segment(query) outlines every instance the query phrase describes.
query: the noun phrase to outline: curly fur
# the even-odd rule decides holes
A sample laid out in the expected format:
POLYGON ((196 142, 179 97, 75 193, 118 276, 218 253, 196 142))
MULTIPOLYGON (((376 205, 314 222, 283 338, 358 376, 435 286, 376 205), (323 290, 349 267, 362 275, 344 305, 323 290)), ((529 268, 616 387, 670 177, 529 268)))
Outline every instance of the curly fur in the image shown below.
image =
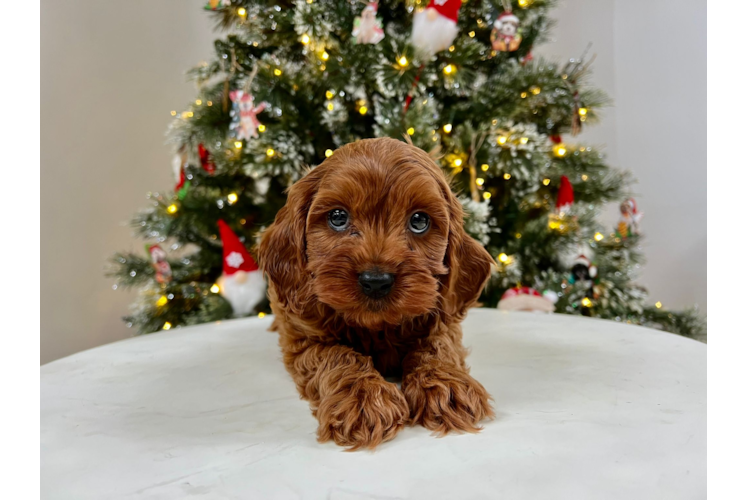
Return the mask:
POLYGON ((287 202, 263 236, 258 249, 259 264, 268 277, 268 289, 285 364, 302 398, 307 399, 319 423, 318 439, 322 442, 330 440, 349 449, 372 448, 393 438, 405 424, 419 424, 442 435, 451 431, 478 432, 481 419, 494 417, 489 396, 483 386, 469 375, 460 324, 468 308, 475 304, 490 273, 492 259, 483 247, 464 233, 462 208, 443 173, 430 156, 418 148, 396 140, 383 138, 359 141, 343 147, 289 189, 287 202), (359 290, 358 274, 373 267, 395 275, 393 291, 383 299, 370 299, 359 290), (352 217, 350 229, 335 233, 326 223, 329 210, 344 207, 352 217), (432 225, 426 233, 418 236, 407 230, 407 221, 416 210, 428 213, 432 225), (402 388, 385 380, 384 376, 402 376, 402 388))

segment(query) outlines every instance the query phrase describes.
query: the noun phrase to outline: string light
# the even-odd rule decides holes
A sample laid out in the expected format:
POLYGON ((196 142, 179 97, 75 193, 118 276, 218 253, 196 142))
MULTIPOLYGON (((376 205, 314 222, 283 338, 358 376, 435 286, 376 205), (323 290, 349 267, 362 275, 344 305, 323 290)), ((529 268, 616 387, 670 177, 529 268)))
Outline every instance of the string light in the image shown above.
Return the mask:
POLYGON ((525 143, 526 145, 529 139, 527 137, 523 137, 521 138, 520 139, 520 143, 524 145, 525 143))
POLYGON ((456 158, 453 163, 455 167, 459 167, 458 168, 462 166, 463 160, 459 158, 456 158))
POLYGON ((503 177, 506 181, 507 180, 511 179, 511 174, 509 173, 504 173, 503 177))
POLYGON ((308 45, 310 42, 310 38, 307 34, 303 34, 301 38, 301 43, 305 45, 308 45))
POLYGON ((520 97, 524 99, 525 98, 526 98, 528 94, 526 93, 528 92, 522 92, 520 95, 520 97))
POLYGON ((178 210, 178 206, 175 204, 171 204, 166 209, 169 214, 175 214, 178 210))
POLYGON ((361 115, 366 115, 367 111, 368 113, 368 108, 365 106, 360 106, 358 110, 361 115))
POLYGON ((197 99, 195 102, 195 104, 199 106, 200 105, 202 104, 202 100, 201 99, 197 99))
POLYGON ((522 235, 521 233, 516 233, 515 236, 516 239, 521 239, 522 235))
POLYGON ((326 69, 326 65, 322 64, 320 67, 320 71, 324 72, 326 69))
POLYGON ((507 141, 507 137, 505 136, 498 136, 497 141, 498 144, 500 145, 504 145, 507 141))
POLYGON ((261 319, 265 317, 266 315, 267 314, 263 312, 259 312, 258 314, 258 318, 261 319))
POLYGON ((456 67, 450 63, 443 68, 443 73, 446 75, 450 75, 456 72, 456 67))
POLYGON ((266 130, 266 126, 264 124, 260 124, 259 126, 258 124, 258 131, 262 133, 263 132, 266 130))
POLYGON ((478 186, 483 186, 485 181, 483 178, 476 178, 476 181, 475 181, 478 186))
POLYGON ((475 31, 470 31, 468 34, 470 38, 476 37, 475 36, 475 31))
POLYGON ((491 193, 487 191, 483 193, 483 196, 484 200, 489 200, 491 197, 491 193))
POLYGON ((518 5, 523 9, 528 7, 532 2, 532 0, 518 0, 518 5))
POLYGON ((282 74, 282 70, 279 68, 275 68, 274 71, 274 75, 276 76, 280 76, 282 74))
POLYGON ((170 112, 171 116, 176 116, 177 112, 174 110, 173 110, 170 112))
POLYGON ((481 170, 485 172, 489 170, 489 165, 487 164, 482 164, 481 166, 481 170))
POLYGON ((215 294, 219 293, 220 292, 220 288, 218 284, 213 284, 210 289, 211 292, 215 294))
POLYGON ((442 127, 444 132, 448 134, 451 133, 452 129, 452 124, 446 124, 442 127))
POLYGON ((247 13, 246 9, 242 7, 239 7, 237 10, 237 14, 241 17, 245 17, 247 13))
POLYGON ((326 98, 329 100, 333 98, 335 94, 332 90, 327 90, 325 94, 326 98))
POLYGON ((561 144, 556 144, 553 148, 554 155, 558 157, 562 157, 566 155, 567 151, 566 147, 562 142, 561 144))
POLYGON ((331 149, 327 149, 325 152, 325 157, 328 158, 332 156, 333 155, 333 151, 331 149))
POLYGON ((210 101, 207 101, 207 104, 209 107, 212 106, 213 102, 212 104, 212 101, 208 100, 210 101))
POLYGON ((530 88, 530 92, 534 95, 538 95, 541 91, 540 87, 536 86, 533 86, 530 88))
POLYGON ((230 205, 232 205, 238 201, 238 195, 235 193, 230 193, 227 197, 227 199, 230 205))
POLYGON ((586 182, 588 179, 589 178, 587 174, 582 174, 581 179, 586 182))
POLYGON ((409 136, 413 136, 415 134, 415 130, 414 127, 411 127, 407 129, 407 133, 409 136))
POLYGON ((323 51, 320 56, 322 60, 327 61, 329 58, 329 54, 325 51, 323 51))
POLYGON ((587 308, 592 307, 593 303, 592 302, 588 297, 584 297, 581 302, 582 305, 587 308))
POLYGON ((659 301, 658 300, 655 304, 655 307, 658 309, 662 308, 662 303, 659 301))
POLYGON ((402 56, 398 58, 397 62, 400 67, 403 68, 407 67, 409 63, 408 59, 404 56, 402 56))
POLYGON ((334 109, 334 105, 333 103, 329 103, 327 104, 327 108, 329 111, 333 111, 334 109))
POLYGON ((269 147, 266 151, 266 155, 269 157, 273 157, 275 154, 275 153, 274 149, 270 148, 269 147))
POLYGON ((542 185, 548 186, 550 184, 551 180, 549 178, 545 178, 546 179, 543 179, 542 183, 544 184, 542 185))
POLYGON ((235 140, 234 145, 236 149, 241 149, 243 145, 242 141, 236 141, 235 140))
POLYGON ((505 264, 509 262, 510 258, 509 257, 506 253, 501 253, 500 255, 499 253, 498 259, 500 262, 505 264))
POLYGON ((160 307, 165 305, 168 301, 168 298, 164 295, 163 295, 157 300, 156 305, 160 307))
POLYGON ((451 45, 448 50, 450 52, 454 52, 455 50, 455 46, 453 45, 451 45))
POLYGON ((162 328, 164 330, 170 330, 172 326, 173 325, 169 322, 165 322, 162 328))
POLYGON ((185 111, 184 113, 183 111, 181 115, 183 119, 184 117, 184 119, 193 117, 193 112, 189 111, 185 111))
POLYGON ((604 239, 604 235, 602 233, 598 232, 594 235, 595 242, 596 241, 601 241, 604 239))

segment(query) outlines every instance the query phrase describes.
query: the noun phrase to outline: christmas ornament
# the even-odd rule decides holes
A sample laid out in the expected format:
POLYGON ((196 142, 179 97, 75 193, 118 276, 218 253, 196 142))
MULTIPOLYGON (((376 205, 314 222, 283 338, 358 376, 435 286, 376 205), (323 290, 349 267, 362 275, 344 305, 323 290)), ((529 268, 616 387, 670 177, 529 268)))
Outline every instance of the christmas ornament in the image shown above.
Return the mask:
POLYGON ((254 102, 254 98, 248 91, 242 90, 235 90, 230 92, 230 98, 233 104, 232 115, 232 121, 230 125, 230 130, 238 140, 247 140, 258 137, 257 128, 260 124, 257 115, 266 108, 266 103, 262 103, 255 107, 254 102))
POLYGON ((414 14, 411 41, 412 45, 425 55, 430 56, 451 46, 458 33, 457 22, 462 0, 430 0, 425 10, 418 11, 414 14))
POLYGON ((376 16, 378 8, 378 2, 370 2, 363 10, 360 15, 354 19, 354 27, 351 34, 356 38, 356 43, 361 44, 376 44, 382 40, 385 36, 381 19, 376 16))
POLYGON ((560 180, 560 185, 556 203, 556 213, 561 214, 569 211, 573 205, 574 199, 574 195, 573 188, 567 176, 563 175, 560 180))
POLYGON ((518 49, 522 39, 519 27, 519 19, 510 10, 506 10, 498 16, 494 23, 490 38, 493 50, 504 52, 512 52, 518 49))
POLYGON ((231 0, 209 0, 204 7, 205 10, 217 10, 231 4, 231 0))
POLYGON ((159 245, 156 244, 152 245, 146 245, 146 249, 149 253, 151 257, 152 265, 156 272, 156 280, 158 283, 165 284, 170 282, 172 277, 172 270, 166 258, 166 253, 159 245))
POLYGON ((185 169, 187 165, 187 156, 185 147, 181 146, 172 161, 172 166, 175 177, 176 184, 175 185, 174 190, 180 200, 184 199, 190 186, 190 182, 186 177, 185 169))
POLYGON ((217 282, 221 294, 231 305, 236 317, 245 316, 252 312, 256 306, 265 298, 266 285, 261 272, 256 263, 237 236, 223 220, 219 220, 218 224, 223 246, 223 273, 217 282))
POLYGON ((617 236, 624 239, 631 235, 639 235, 639 223, 644 213, 639 213, 634 199, 631 198, 621 203, 620 208, 620 216, 616 231, 617 236))
POLYGON ((216 169, 214 164, 212 160, 210 152, 206 149, 201 142, 198 146, 198 153, 200 160, 201 166, 207 173, 212 174, 214 173, 216 169))
POLYGON ((583 315, 588 316, 592 315, 589 310, 593 303, 592 300, 596 298, 595 289, 595 280, 597 277, 597 268, 586 255, 580 254, 573 262, 571 268, 571 275, 568 281, 572 284, 576 284, 586 291, 581 302, 583 315))
POLYGON ((554 303, 545 296, 540 294, 536 289, 526 287, 517 287, 508 289, 502 296, 498 304, 498 309, 509 311, 532 311, 552 313, 555 309, 554 303))

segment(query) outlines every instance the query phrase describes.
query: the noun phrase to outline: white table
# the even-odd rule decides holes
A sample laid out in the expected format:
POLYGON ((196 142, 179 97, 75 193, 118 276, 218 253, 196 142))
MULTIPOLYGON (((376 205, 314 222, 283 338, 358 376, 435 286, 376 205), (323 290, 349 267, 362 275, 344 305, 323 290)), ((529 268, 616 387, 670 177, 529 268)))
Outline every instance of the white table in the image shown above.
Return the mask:
POLYGON ((272 318, 239 320, 175 330, 126 340, 70 356, 41 367, 41 461, 42 497, 46 499, 221 499, 397 499, 706 499, 706 345, 673 335, 603 320, 479 309, 472 311, 465 323, 465 343, 473 349, 467 363, 494 398, 498 417, 476 435, 450 435, 439 440, 420 427, 404 429, 395 439, 373 452, 346 453, 332 443, 320 444, 315 441, 316 423, 282 366, 276 334, 266 331, 272 318))

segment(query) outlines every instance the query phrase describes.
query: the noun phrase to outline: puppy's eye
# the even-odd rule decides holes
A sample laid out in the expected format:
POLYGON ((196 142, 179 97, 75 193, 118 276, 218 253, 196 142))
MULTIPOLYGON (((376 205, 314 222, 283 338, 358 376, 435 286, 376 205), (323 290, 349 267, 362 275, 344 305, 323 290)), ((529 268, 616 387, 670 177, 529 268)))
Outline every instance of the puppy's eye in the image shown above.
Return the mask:
POLYGON ((348 228, 349 224, 349 214, 345 210, 339 209, 332 209, 328 214, 328 223, 331 228, 336 231, 342 231, 348 228))
POLYGON ((413 233, 420 234, 425 233, 429 229, 430 223, 430 218, 426 213, 422 212, 417 212, 412 215, 409 221, 409 228, 413 233))

